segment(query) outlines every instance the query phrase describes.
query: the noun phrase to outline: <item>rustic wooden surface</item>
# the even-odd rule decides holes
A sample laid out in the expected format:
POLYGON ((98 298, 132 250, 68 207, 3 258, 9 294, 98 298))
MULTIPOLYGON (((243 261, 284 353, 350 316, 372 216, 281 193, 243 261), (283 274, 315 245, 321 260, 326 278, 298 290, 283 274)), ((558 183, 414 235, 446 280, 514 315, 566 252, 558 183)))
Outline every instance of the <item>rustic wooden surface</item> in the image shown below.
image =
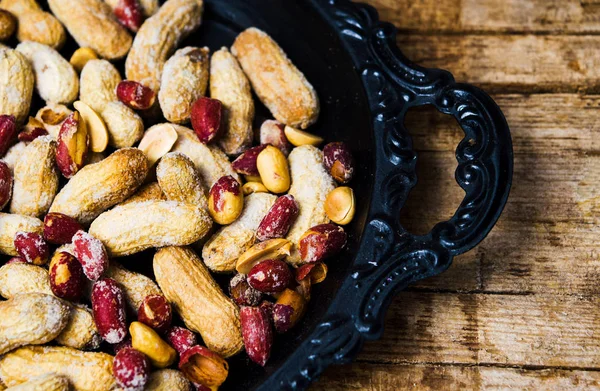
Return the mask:
MULTIPOLYGON (((353 365, 330 368, 313 390, 592 390, 600 387, 600 0, 366 0, 380 11, 381 18, 399 27, 398 43, 406 56, 423 65, 448 69, 460 80, 481 86, 491 93, 505 113, 512 131, 515 156, 514 184, 507 207, 497 226, 480 246, 457 259, 445 274, 424 282, 399 295, 391 306, 382 340, 369 343, 353 365)), ((453 151, 462 134, 452 119, 423 109, 406 119, 419 155, 419 182, 401 216, 404 223, 412 232, 425 233, 438 221, 450 217, 462 198, 462 191, 452 179, 456 164, 453 151)))

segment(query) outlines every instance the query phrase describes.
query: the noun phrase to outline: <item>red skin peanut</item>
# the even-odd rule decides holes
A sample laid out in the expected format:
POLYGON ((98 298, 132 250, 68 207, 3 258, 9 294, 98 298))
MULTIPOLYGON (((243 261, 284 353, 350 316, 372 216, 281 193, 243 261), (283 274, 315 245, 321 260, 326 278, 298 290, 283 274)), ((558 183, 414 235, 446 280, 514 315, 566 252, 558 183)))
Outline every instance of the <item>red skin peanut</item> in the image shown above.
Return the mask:
POLYGON ((92 289, 92 306, 94 318, 99 333, 104 340, 112 344, 116 344, 124 340, 127 334, 126 314, 124 293, 121 287, 113 280, 108 278, 104 278, 96 282, 92 289))
POLYGON ((299 214, 299 206, 293 196, 289 194, 279 197, 262 220, 256 232, 256 236, 259 241, 264 241, 269 239, 282 238, 286 235, 293 224, 296 220, 299 214))

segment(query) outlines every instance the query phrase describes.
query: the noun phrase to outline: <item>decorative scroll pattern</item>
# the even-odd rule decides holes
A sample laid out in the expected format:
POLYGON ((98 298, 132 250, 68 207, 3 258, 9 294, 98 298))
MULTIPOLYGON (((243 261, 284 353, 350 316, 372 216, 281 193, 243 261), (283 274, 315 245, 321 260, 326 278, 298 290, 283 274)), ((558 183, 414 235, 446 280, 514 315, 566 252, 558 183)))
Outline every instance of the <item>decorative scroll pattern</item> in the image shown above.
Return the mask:
POLYGON ((442 272, 450 265, 453 256, 468 250, 485 237, 499 216, 508 196, 512 175, 512 150, 509 131, 503 116, 492 100, 474 87, 456 84, 451 74, 445 71, 421 68, 405 58, 395 44, 396 30, 392 25, 379 22, 377 13, 372 7, 353 3, 347 0, 311 0, 315 6, 335 27, 362 77, 373 117, 377 152, 376 187, 369 219, 350 279, 341 288, 324 320, 292 356, 284 366, 277 371, 261 389, 297 390, 306 388, 329 364, 349 362, 360 349, 365 339, 373 339, 381 336, 383 319, 390 300, 396 292, 413 282, 442 272), (426 104, 434 105, 440 111, 455 117, 465 132, 465 137, 457 148, 456 155, 459 164, 456 173, 456 180, 467 194, 456 213, 449 221, 438 224, 429 235, 418 237, 407 233, 398 221, 399 211, 416 182, 416 158, 410 137, 404 126, 404 116, 409 108, 426 104))

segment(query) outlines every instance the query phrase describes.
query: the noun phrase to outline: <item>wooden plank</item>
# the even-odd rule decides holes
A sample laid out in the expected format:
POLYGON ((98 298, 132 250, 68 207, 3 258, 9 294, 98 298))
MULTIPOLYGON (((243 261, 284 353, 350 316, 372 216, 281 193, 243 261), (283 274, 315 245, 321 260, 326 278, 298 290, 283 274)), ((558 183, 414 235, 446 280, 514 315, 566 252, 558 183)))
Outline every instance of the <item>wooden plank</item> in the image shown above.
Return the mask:
POLYGON ((449 390, 477 391, 482 390, 505 390, 509 389, 534 391, 566 391, 587 390, 600 388, 600 372, 591 371, 547 369, 533 370, 509 368, 438 365, 389 365, 373 364, 361 362, 350 366, 331 367, 317 384, 311 387, 311 391, 336 391, 359 390, 367 391, 398 390, 432 391, 449 390))
POLYGON ((568 296, 460 294, 412 292, 403 292, 391 306, 386 322, 386 330, 382 339, 366 346, 360 358, 369 362, 402 363, 419 363, 474 364, 516 366, 536 366, 576 369, 600 368, 600 315, 600 297, 585 298, 568 296))
MULTIPOLYGON (((519 153, 561 153, 568 151, 580 153, 600 151, 600 95, 559 94, 535 94, 531 95, 509 94, 493 95, 493 97, 504 113, 510 127, 515 151, 519 153)), ((431 107, 420 107, 412 110, 407 115, 405 124, 413 138, 414 148, 419 151, 454 151, 463 134, 453 117, 441 114, 431 107)))
POLYGON ((586 92, 591 93, 600 91, 600 56, 596 55, 600 42, 600 36, 546 36, 524 35, 499 36, 495 35, 445 35, 399 34, 398 39, 399 46, 406 56, 415 62, 427 67, 443 68, 452 72, 458 81, 472 83, 494 92, 586 92))
POLYGON ((403 31, 434 32, 466 32, 473 33, 484 32, 503 33, 510 32, 559 33, 596 33, 600 31, 600 2, 596 0, 507 0, 503 1, 493 0, 367 0, 366 2, 376 7, 379 11, 382 19, 394 23, 403 31))
MULTIPOLYGON (((600 156, 592 155, 587 157, 569 153, 530 154, 515 154, 514 182, 510 197, 501 219, 488 238, 472 251, 455 259, 455 263, 446 273, 416 286, 436 290, 525 293, 547 293, 597 295, 600 291, 600 240, 600 156)), ((463 193, 454 180, 455 160, 452 152, 421 152, 418 166, 419 184, 412 192, 402 212, 401 220, 410 232, 426 233, 438 222, 447 219, 453 214, 463 197, 463 193)))

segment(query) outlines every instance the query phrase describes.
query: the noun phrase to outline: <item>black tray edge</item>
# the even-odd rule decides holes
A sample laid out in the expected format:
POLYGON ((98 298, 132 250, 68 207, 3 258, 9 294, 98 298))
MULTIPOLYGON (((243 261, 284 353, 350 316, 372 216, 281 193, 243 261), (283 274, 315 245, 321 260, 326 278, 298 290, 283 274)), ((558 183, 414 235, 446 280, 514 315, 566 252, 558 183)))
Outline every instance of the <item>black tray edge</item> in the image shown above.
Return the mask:
POLYGON ((471 249, 487 236, 500 216, 508 198, 512 181, 513 165, 512 142, 508 125, 500 109, 488 95, 476 87, 456 83, 450 72, 419 67, 404 57, 396 45, 396 27, 379 21, 378 13, 373 7, 344 0, 309 0, 335 30, 351 57, 362 79, 372 115, 376 142, 376 168, 374 193, 364 233, 351 275, 343 284, 325 316, 312 333, 279 369, 258 390, 304 390, 330 365, 350 362, 360 350, 365 340, 379 338, 382 334, 384 317, 390 302, 397 292, 416 281, 439 274, 448 268, 454 257, 471 249), (456 151, 458 166, 455 176, 458 183, 465 191, 465 198, 452 218, 435 226, 428 235, 415 236, 407 232, 398 221, 399 213, 410 191, 416 184, 416 155, 412 149, 412 141, 404 126, 404 116, 409 108, 428 104, 432 105, 442 112, 454 116, 465 132, 465 136, 456 151))

